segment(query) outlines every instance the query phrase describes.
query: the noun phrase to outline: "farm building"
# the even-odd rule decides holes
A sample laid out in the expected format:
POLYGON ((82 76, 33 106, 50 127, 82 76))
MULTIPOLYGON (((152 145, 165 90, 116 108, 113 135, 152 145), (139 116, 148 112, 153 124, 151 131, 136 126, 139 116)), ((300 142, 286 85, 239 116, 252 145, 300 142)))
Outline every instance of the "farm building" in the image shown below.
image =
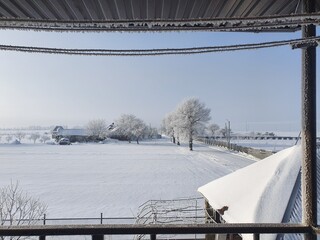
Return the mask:
POLYGON ((58 140, 62 138, 67 138, 71 141, 69 142, 85 142, 89 140, 89 136, 86 130, 87 129, 66 129, 61 126, 56 126, 52 131, 52 138, 58 140))
MULTIPOLYGON (((301 159, 302 155, 301 146, 295 146, 279 152, 265 159, 213 181, 197 189, 205 198, 208 218, 206 222, 218 223, 301 223, 302 219, 301 180, 301 159)), ((303 235, 293 234, 281 235, 263 234, 260 238, 264 240, 295 239, 303 239, 303 235)), ((237 235, 235 239, 253 239, 253 234, 244 234, 242 235, 237 235)), ((231 236, 221 235, 210 236, 210 239, 231 239, 231 236)), ((317 186, 319 189, 320 184, 318 179, 317 186)), ((320 168, 318 165, 317 171, 319 174, 320 168)), ((320 199, 318 194, 318 204, 320 199)))

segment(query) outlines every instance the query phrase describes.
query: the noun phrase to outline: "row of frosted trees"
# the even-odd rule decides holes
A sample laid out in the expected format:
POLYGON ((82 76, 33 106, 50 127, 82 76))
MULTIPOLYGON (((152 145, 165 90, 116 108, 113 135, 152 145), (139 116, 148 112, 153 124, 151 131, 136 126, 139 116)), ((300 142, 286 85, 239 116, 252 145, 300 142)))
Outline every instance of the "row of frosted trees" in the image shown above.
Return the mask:
POLYGON ((122 116, 115 120, 115 122, 110 125, 107 125, 106 121, 102 119, 93 120, 88 123, 86 128, 89 136, 95 136, 96 138, 101 140, 107 137, 115 138, 121 140, 126 140, 130 142, 134 140, 139 144, 140 139, 151 138, 155 138, 158 136, 158 132, 156 128, 152 128, 151 126, 146 125, 144 121, 132 114, 123 114, 122 116))
POLYGON ((209 121, 211 119, 210 114, 210 109, 206 107, 204 103, 200 102, 198 98, 190 98, 180 103, 174 111, 166 115, 162 122, 162 132, 171 137, 173 142, 179 145, 181 139, 187 140, 189 144, 189 148, 192 152, 193 148, 193 142, 196 136, 203 134, 207 126, 206 125, 209 121))

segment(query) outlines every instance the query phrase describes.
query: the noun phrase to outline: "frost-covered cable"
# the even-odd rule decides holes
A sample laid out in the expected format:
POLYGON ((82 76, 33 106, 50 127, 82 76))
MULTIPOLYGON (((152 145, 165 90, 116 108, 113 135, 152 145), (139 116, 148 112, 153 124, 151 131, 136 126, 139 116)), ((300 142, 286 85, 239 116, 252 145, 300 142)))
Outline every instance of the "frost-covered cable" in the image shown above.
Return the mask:
POLYGON ((129 50, 122 49, 118 50, 110 49, 77 49, 59 48, 37 47, 26 46, 6 45, 0 45, 0 50, 9 51, 14 51, 32 53, 40 53, 68 55, 100 56, 149 56, 172 55, 179 55, 198 54, 218 52, 249 50, 282 46, 286 45, 297 46, 317 45, 318 41, 320 41, 320 37, 316 37, 300 39, 283 40, 268 42, 245 44, 243 44, 220 46, 194 47, 190 48, 175 48, 153 49, 127 49, 129 50))

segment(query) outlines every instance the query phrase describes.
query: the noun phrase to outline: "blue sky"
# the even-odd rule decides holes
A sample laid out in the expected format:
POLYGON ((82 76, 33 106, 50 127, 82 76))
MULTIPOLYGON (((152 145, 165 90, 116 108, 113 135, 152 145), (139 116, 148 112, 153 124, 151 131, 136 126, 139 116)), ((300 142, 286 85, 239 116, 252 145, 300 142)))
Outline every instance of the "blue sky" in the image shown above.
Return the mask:
MULTIPOLYGON (((154 126, 159 126, 164 115, 173 110, 180 102, 189 97, 197 97, 211 109, 213 121, 223 127, 227 119, 231 121, 232 129, 244 131, 299 131, 300 122, 301 50, 291 50, 290 46, 269 49, 181 56, 139 57, 94 57, 6 52, 0 51, 1 63, 0 107, 2 114, 0 121, 0 128, 40 125, 46 126, 60 124, 71 127, 85 125, 90 119, 103 118, 110 122, 124 113, 132 113, 154 126)), ((140 33, 59 33, 0 30, 1 44, 73 48, 103 48, 114 49, 210 46, 269 41, 283 39, 300 38, 300 33, 226 33, 204 32, 140 33)))

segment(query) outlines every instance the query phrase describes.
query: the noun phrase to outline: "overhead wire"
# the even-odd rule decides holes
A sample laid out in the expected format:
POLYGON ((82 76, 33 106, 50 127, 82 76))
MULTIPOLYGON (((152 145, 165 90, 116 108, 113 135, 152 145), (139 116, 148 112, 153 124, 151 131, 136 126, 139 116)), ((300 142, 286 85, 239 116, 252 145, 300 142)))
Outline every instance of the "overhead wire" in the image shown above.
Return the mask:
POLYGON ((38 47, 28 46, 6 45, 0 45, 0 50, 7 51, 12 51, 32 53, 58 54, 67 55, 101 56, 150 56, 173 55, 180 55, 199 54, 232 51, 251 50, 265 48, 277 47, 281 46, 290 45, 294 48, 294 46, 304 46, 309 45, 316 46, 320 40, 319 36, 315 37, 285 40, 266 42, 243 44, 232 45, 214 46, 198 47, 182 48, 168 48, 146 49, 121 49, 117 50, 113 49, 80 49, 60 48, 38 47))

